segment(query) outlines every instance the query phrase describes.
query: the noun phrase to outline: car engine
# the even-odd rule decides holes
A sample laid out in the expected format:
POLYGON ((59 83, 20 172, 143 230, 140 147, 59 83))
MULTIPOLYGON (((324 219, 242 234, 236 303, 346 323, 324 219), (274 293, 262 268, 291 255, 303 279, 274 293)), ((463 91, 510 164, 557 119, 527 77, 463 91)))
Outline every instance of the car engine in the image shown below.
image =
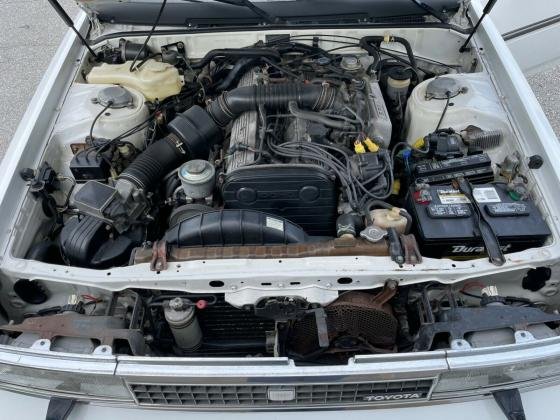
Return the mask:
MULTIPOLYGON (((98 271, 142 264, 158 275, 172 262, 229 259, 299 258, 321 256, 387 256, 399 267, 421 265, 424 258, 463 260, 486 258, 494 265, 503 265, 507 254, 544 245, 552 234, 529 187, 525 164, 518 153, 501 146, 512 133, 508 118, 489 80, 477 70, 415 56, 407 39, 394 36, 367 36, 360 38, 328 35, 342 46, 328 50, 320 47, 322 36, 278 36, 241 48, 209 50, 202 58, 189 58, 182 41, 148 49, 126 40, 102 47, 70 88, 52 137, 63 145, 37 168, 25 168, 21 174, 44 222, 25 252, 28 260, 98 271), (387 42, 401 47, 400 54, 384 47, 387 42)), ((342 277, 337 284, 350 286, 322 305, 291 294, 257 297, 249 304, 233 306, 221 292, 207 294, 140 288, 55 294, 39 281, 22 279, 14 284, 15 298, 23 302, 1 329, 3 342, 29 348, 37 338, 50 340, 59 351, 91 352, 99 346, 109 346, 116 354, 207 357, 212 356, 289 356, 298 363, 343 363, 355 355, 511 344, 521 322, 535 338, 556 336, 560 316, 530 298, 509 296, 493 283, 463 282, 452 285, 430 282, 403 286, 391 278, 381 288, 363 289, 342 277)), ((539 291, 547 274, 541 268, 528 274, 526 290, 539 291)), ((533 155, 528 169, 538 169, 543 159, 533 155)))

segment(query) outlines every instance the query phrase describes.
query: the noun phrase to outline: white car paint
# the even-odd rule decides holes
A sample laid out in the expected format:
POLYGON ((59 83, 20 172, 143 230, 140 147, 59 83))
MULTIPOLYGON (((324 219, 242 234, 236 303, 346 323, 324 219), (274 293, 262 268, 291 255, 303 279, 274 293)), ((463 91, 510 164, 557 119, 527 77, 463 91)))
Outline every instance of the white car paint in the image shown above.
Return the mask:
MULTIPOLYGON (((45 132, 51 129, 71 74, 76 71, 75 60, 79 58, 81 49, 74 36, 69 32, 46 74, 44 80, 18 130, 2 167, 2 173, 6 175, 0 179, 0 197, 18 197, 18 190, 23 186, 12 179, 20 168, 37 164, 37 156, 31 152, 41 146, 45 132)), ((485 59, 493 64, 493 77, 500 90, 506 94, 507 103, 516 119, 516 126, 523 137, 537 138, 541 141, 524 145, 524 150, 527 154, 542 153, 552 162, 560 161, 560 153, 550 126, 544 116, 512 55, 505 49, 499 33, 490 20, 484 22, 476 39, 485 47, 485 59)), ((500 419, 503 415, 492 398, 480 398, 473 401, 396 409, 360 410, 346 411, 342 414, 337 412, 306 412, 305 417, 312 420, 343 415, 351 419, 359 420, 372 417, 390 419, 412 418, 422 420, 452 417, 457 420, 477 418, 482 419, 500 419)), ((212 420, 224 417, 224 413, 198 413, 129 409, 92 405, 78 404, 70 419, 128 418, 141 419, 154 418, 169 419, 186 418, 190 415, 202 419, 212 420)), ((32 419, 44 417, 48 400, 0 391, 0 399, 6 418, 32 419)), ((528 419, 557 419, 556 413, 548 407, 560 390, 560 386, 556 385, 522 393, 528 419)), ((547 167, 548 175, 537 178, 544 191, 556 192, 560 175, 559 168, 547 167)), ((4 199, 0 209, 3 215, 15 217, 20 201, 4 199)), ((23 261, 2 260, 3 270, 9 273, 29 269, 23 261)), ((557 253, 557 248, 531 256, 535 261, 526 261, 527 267, 543 259, 551 260, 557 253)), ((11 236, 10 217, 6 217, 0 223, 3 237, 2 246, 7 246, 7 237, 11 236)), ((265 418, 274 419, 302 418, 303 414, 297 413, 269 413, 265 418)), ((263 413, 229 413, 228 418, 256 419, 265 417, 263 413)), ((24 357, 16 354, 11 362, 15 365, 26 363, 24 357)), ((48 365, 48 358, 45 352, 38 351, 36 357, 43 359, 43 366, 48 365)), ((475 15, 480 15, 481 7, 476 0, 473 4, 475 15)), ((83 29, 87 26, 83 14, 77 24, 83 29)), ((49 276, 54 279, 64 274, 50 272, 49 276)), ((270 266, 270 273, 277 273, 278 269, 270 266)), ((243 269, 255 269, 256 267, 248 265, 243 269)), ((221 374, 224 370, 216 370, 215 374, 221 374)), ((555 215, 552 220, 559 222, 555 215)), ((465 276, 468 271, 465 266, 465 276)))
POLYGON ((491 13, 490 18, 505 38, 509 47, 522 70, 527 74, 533 74, 551 67, 560 62, 560 10, 560 2, 548 0, 534 0, 530 1, 510 0, 498 0, 491 13))

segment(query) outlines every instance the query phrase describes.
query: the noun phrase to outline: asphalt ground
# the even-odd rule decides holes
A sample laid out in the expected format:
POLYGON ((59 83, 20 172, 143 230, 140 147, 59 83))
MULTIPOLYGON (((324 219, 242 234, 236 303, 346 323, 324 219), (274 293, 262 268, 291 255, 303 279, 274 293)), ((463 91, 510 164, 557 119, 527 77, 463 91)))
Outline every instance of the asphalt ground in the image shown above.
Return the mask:
MULTIPOLYGON (((0 0, 0 66, 0 160, 4 155, 7 147, 51 59, 67 29, 46 0, 0 0)), ((560 139, 560 65, 551 69, 529 77, 529 81, 557 135, 560 139)), ((77 8, 72 0, 59 0, 71 17, 77 13, 77 8)))

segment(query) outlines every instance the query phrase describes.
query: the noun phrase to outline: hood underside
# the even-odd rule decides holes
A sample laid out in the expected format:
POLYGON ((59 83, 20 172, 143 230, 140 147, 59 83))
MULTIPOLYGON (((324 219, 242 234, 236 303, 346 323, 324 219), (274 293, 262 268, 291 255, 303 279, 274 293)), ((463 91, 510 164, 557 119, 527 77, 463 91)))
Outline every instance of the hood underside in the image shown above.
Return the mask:
MULTIPOLYGON (((435 15, 438 19, 446 21, 458 10, 461 2, 457 0, 428 0, 423 2, 411 0, 347 0, 343 1, 333 0, 320 1, 314 0, 258 0, 251 3, 277 22, 291 24, 354 23, 358 22, 379 23, 421 23, 427 15, 435 15)), ((263 22, 263 14, 256 12, 243 1, 199 1, 169 0, 163 12, 159 25, 164 26, 191 26, 250 25, 263 22)), ((80 5, 101 22, 108 22, 120 24, 152 24, 162 4, 161 0, 131 0, 127 1, 105 0, 77 0, 80 5)))

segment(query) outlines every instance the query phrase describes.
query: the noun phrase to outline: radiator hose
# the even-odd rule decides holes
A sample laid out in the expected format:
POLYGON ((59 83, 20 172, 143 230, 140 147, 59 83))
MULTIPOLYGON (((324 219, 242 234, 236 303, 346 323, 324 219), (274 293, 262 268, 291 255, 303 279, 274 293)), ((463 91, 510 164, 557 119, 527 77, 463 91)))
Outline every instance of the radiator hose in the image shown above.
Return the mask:
POLYGON ((260 106, 270 110, 288 109, 288 102, 295 102, 300 108, 317 111, 333 108, 337 101, 337 90, 327 85, 317 85, 294 83, 287 83, 273 86, 264 85, 240 87, 224 93, 209 105, 206 110, 196 105, 175 117, 168 125, 169 135, 151 145, 142 153, 120 174, 118 182, 126 181, 145 191, 150 191, 165 175, 185 161, 192 159, 207 159, 212 146, 223 142, 222 128, 247 111, 255 110, 260 106))

